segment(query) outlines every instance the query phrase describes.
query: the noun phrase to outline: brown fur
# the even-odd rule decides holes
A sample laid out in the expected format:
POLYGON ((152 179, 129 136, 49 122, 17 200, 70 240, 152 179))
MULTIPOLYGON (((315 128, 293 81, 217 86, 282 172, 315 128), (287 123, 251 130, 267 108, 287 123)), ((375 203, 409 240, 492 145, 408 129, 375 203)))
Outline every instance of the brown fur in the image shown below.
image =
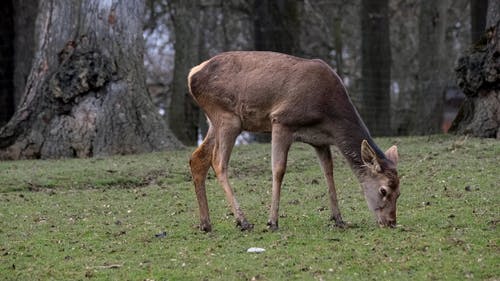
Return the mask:
MULTIPOLYGON (((387 175, 395 173, 395 162, 387 158, 374 143, 368 131, 351 102, 341 80, 327 64, 320 60, 309 60, 272 52, 227 52, 219 55, 192 68, 188 77, 190 93, 206 114, 210 122, 210 128, 204 141, 191 157, 190 165, 200 210, 201 229, 211 231, 205 188, 205 180, 208 169, 212 166, 232 208, 238 224, 243 229, 249 229, 253 226, 248 223, 237 202, 227 178, 227 164, 236 138, 241 131, 264 132, 272 132, 272 157, 273 181, 271 210, 268 224, 273 230, 278 228, 278 214, 281 185, 286 168, 288 150, 294 140, 300 141, 310 144, 315 148, 327 182, 332 210, 332 217, 338 225, 343 225, 337 201, 332 169, 333 165, 331 157, 330 145, 337 145, 359 177, 361 181, 380 182, 380 176, 385 182, 387 175), (366 167, 377 168, 366 164, 360 150, 363 139, 370 149, 370 163, 378 165, 378 175, 368 171, 366 167)), ((397 150, 391 149, 391 157, 397 156, 397 150)), ((391 183, 391 190, 399 189, 399 184, 393 188, 391 183)), ((385 224, 387 220, 378 218, 381 223, 385 224)), ((394 218, 387 221, 395 221, 395 203, 394 206, 394 218)))

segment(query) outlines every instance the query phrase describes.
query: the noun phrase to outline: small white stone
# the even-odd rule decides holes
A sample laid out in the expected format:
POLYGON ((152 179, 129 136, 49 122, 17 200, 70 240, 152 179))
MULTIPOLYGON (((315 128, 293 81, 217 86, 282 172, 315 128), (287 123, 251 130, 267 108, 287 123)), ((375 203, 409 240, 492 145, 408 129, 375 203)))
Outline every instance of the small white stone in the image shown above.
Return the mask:
POLYGON ((263 248, 252 247, 248 249, 247 252, 250 253, 260 253, 265 252, 265 249, 263 248))

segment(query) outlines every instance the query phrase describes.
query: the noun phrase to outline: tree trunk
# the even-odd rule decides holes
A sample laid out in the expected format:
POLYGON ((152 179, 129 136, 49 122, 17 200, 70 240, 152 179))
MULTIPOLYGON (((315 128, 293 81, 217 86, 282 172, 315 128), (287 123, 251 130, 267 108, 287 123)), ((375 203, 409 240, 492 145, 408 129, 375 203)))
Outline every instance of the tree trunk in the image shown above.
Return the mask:
POLYGON ((10 122, 0 130, 0 158, 7 159, 105 156, 115 154, 137 153, 179 147, 177 140, 171 135, 153 105, 146 91, 142 56, 143 52, 142 24, 144 8, 144 3, 139 4, 134 0, 114 1, 86 0, 71 1, 46 0, 40 3, 35 29, 39 36, 36 55, 33 64, 20 105, 10 122))
POLYGON ((268 0, 254 1, 255 25, 254 29, 255 33, 255 49, 257 50, 281 52, 294 55, 298 54, 299 50, 298 38, 297 34, 300 28, 299 13, 297 0, 280 0, 274 1, 268 0))
POLYGON ((498 21, 500 18, 500 1, 490 0, 488 1, 487 18, 486 27, 492 27, 497 25, 498 21))
POLYGON ((378 136, 385 135, 391 135, 391 110, 390 103, 391 56, 389 26, 389 9, 387 0, 379 1, 363 0, 361 7, 361 30, 362 34, 361 43, 362 66, 361 91, 361 96, 360 113, 371 133, 378 136))
POLYGON ((14 103, 16 109, 23 95, 28 76, 30 72, 36 49, 36 44, 38 41, 35 34, 35 22, 38 10, 38 0, 13 0, 14 10, 14 31, 15 29, 14 46, 15 51, 14 54, 14 103))
POLYGON ((478 137, 483 137, 500 138, 500 30, 500 3, 497 1, 490 1, 488 5, 488 13, 487 24, 489 24, 485 33, 480 41, 475 43, 470 52, 460 59, 456 71, 458 84, 466 96, 466 98, 461 108, 450 129, 451 132, 470 135, 478 137))
POLYGON ((479 40, 485 31, 487 14, 488 6, 488 0, 471 0, 470 3, 471 7, 470 11, 471 25, 471 39, 472 45, 479 40))
POLYGON ((418 62, 417 92, 414 97, 413 104, 414 113, 410 127, 410 133, 419 135, 436 133, 440 132, 443 112, 444 94, 445 80, 443 76, 445 72, 442 68, 444 64, 443 60, 445 56, 444 50, 445 36, 447 0, 442 0, 438 1, 420 1, 419 25, 418 62))
POLYGON ((0 11, 0 127, 8 122, 14 112, 14 97, 13 93, 14 88, 13 83, 14 48, 13 43, 14 33, 13 24, 14 20, 13 15, 13 6, 11 1, 7 1, 2 7, 0 11))
POLYGON ((344 70, 343 67, 343 56, 342 58, 343 50, 342 28, 342 22, 340 17, 335 19, 334 18, 333 28, 334 46, 335 52, 336 72, 342 79, 344 70))
POLYGON ((176 0, 172 1, 173 13, 172 18, 174 23, 175 35, 175 40, 174 47, 175 51, 174 72, 172 88, 172 95, 170 107, 169 120, 171 130, 181 142, 187 145, 195 145, 197 140, 200 115, 200 110, 189 95, 187 84, 187 76, 191 68, 201 62, 200 52, 201 48, 200 43, 200 30, 199 26, 200 20, 200 0, 176 0))
POLYGON ((299 5, 300 13, 300 33, 299 42, 300 54, 307 58, 318 58, 323 60, 331 66, 341 78, 344 77, 344 59, 342 55, 345 48, 345 43, 343 38, 345 29, 346 19, 357 21, 358 20, 346 15, 347 11, 352 10, 355 5, 357 8, 360 1, 336 0, 320 1, 305 0, 299 5))

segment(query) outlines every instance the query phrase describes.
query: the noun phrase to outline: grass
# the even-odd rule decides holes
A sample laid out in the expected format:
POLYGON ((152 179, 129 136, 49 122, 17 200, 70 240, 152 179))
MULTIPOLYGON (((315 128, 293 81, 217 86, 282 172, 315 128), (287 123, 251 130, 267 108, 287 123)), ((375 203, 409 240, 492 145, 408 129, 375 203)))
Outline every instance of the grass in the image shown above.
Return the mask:
POLYGON ((231 160, 231 181, 247 218, 256 225, 252 232, 241 232, 236 228, 222 191, 211 172, 207 186, 214 232, 208 234, 202 233, 197 229, 198 220, 197 207, 187 164, 191 149, 169 152, 95 159, 82 159, 0 162, 0 280, 465 280, 500 280, 499 220, 500 192, 499 184, 500 141, 467 138, 441 136, 378 139, 379 146, 386 148, 393 143, 399 144, 402 195, 398 203, 398 229, 381 229, 377 227, 367 208, 356 180, 343 159, 336 153, 335 175, 341 211, 351 226, 346 229, 333 228, 328 220, 329 215, 325 184, 313 150, 304 144, 295 144, 291 151, 281 199, 280 228, 279 232, 268 232, 265 226, 270 200, 271 171, 270 170, 270 145, 252 145, 236 147, 231 160), (266 252, 258 254, 245 252, 250 247, 266 248, 266 252))

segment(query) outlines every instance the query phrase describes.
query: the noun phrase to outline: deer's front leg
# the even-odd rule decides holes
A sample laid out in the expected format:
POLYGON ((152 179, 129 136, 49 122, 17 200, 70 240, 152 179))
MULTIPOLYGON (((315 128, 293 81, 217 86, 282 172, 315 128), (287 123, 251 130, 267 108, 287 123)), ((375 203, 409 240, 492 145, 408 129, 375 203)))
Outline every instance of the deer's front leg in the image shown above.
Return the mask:
POLYGON ((292 132, 287 128, 278 124, 274 124, 272 130, 272 171, 273 175, 272 192, 272 199, 268 225, 271 230, 277 230, 278 228, 279 204, 281 187, 283 178, 286 171, 287 155, 293 139, 292 132))
POLYGON ((333 171, 333 164, 331 152, 330 148, 327 144, 326 146, 314 146, 321 165, 327 184, 329 192, 329 198, 332 214, 330 219, 335 220, 336 226, 340 227, 344 227, 345 225, 342 219, 340 211, 338 205, 337 196, 334 182, 333 171))

